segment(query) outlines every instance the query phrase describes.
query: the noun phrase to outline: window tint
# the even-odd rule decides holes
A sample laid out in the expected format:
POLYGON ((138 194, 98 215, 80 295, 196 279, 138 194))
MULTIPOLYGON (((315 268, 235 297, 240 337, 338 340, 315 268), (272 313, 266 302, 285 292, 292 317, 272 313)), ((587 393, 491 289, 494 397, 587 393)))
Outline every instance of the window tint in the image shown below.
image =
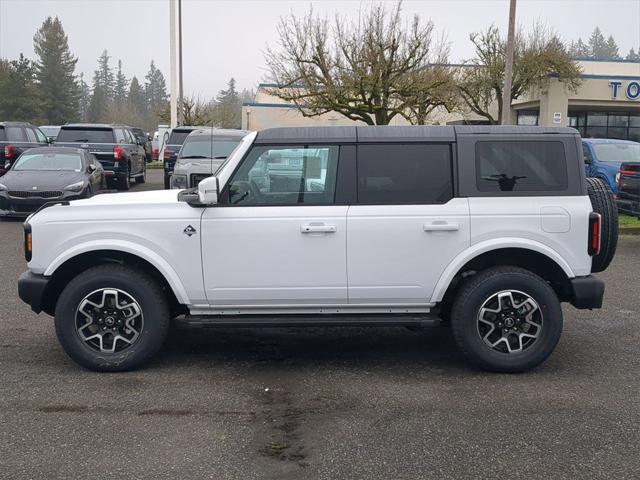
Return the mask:
POLYGON ((171 145, 182 145, 189 134, 192 130, 172 130, 167 143, 171 145))
POLYGON ((546 141, 485 141, 476 143, 476 178, 477 186, 480 191, 508 191, 519 192, 565 190, 568 185, 567 169, 564 148, 562 142, 546 141))
POLYGON ((25 130, 27 137, 27 141, 30 142, 37 143, 35 132, 30 128, 26 128, 25 130))
POLYGON ((263 146, 253 148, 231 180, 229 190, 229 204, 280 205, 313 204, 325 204, 332 203, 334 198, 339 146, 270 147, 263 146))
POLYGON ((56 139, 56 142, 70 142, 93 143, 114 143, 114 138, 113 131, 110 129, 68 128, 62 128, 59 133, 56 139))
POLYGON ((452 171, 450 149, 449 145, 399 145, 359 145, 357 155, 358 187, 358 202, 366 204, 439 204, 448 202, 453 196, 452 171))
POLYGON ((116 143, 128 143, 125 136, 124 130, 120 128, 114 128, 114 132, 116 140, 116 143))
POLYGON ((6 139, 9 141, 21 142, 25 142, 26 138, 24 132, 24 130, 20 127, 12 127, 10 126, 5 128, 6 139))
POLYGON ((48 139, 40 129, 36 128, 35 131, 36 136, 39 143, 48 143, 48 139))

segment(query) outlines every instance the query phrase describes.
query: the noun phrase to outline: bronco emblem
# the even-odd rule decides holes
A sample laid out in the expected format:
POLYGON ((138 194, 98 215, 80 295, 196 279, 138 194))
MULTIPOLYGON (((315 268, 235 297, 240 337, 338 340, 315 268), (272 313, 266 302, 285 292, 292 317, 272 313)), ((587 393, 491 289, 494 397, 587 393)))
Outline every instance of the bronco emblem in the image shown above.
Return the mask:
POLYGON ((188 225, 183 231, 184 234, 190 237, 195 234, 197 233, 196 229, 190 225, 188 225))

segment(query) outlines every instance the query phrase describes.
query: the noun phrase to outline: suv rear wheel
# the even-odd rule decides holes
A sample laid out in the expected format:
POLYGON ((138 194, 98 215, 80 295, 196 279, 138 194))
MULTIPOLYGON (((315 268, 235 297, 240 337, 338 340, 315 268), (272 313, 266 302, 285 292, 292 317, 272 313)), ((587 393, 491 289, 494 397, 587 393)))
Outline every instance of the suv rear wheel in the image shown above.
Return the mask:
POLYGON ((523 372, 540 364, 551 354, 559 340, 562 331, 563 319, 560 303, 554 291, 545 281, 530 271, 515 267, 496 267, 481 272, 469 278, 461 287, 453 304, 451 315, 451 324, 455 339, 465 356, 475 365, 486 370, 500 372, 523 372))
POLYGON ((142 184, 146 182, 146 164, 143 164, 142 171, 142 173, 138 176, 137 176, 135 180, 137 184, 142 184))
POLYGON ((170 314, 166 299, 159 285, 151 278, 139 271, 119 265, 109 264, 94 267, 80 274, 68 283, 60 296, 55 309, 55 325, 58 338, 65 351, 75 362, 88 369, 98 371, 122 371, 136 368, 149 360, 162 346, 169 328, 170 314))

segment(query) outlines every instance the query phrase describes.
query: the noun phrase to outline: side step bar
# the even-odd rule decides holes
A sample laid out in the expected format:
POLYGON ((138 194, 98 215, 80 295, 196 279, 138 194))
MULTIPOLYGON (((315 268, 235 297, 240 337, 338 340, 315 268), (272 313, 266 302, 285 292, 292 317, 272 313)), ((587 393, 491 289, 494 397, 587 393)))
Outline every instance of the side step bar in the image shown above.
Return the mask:
POLYGON ((370 326, 395 326, 418 327, 439 326, 442 320, 432 315, 424 315, 420 316, 412 315, 311 315, 304 316, 296 315, 279 315, 275 316, 263 315, 214 316, 204 315, 187 315, 176 319, 177 326, 192 327, 228 327, 232 326, 239 327, 307 327, 330 326, 355 326, 359 327, 370 326))

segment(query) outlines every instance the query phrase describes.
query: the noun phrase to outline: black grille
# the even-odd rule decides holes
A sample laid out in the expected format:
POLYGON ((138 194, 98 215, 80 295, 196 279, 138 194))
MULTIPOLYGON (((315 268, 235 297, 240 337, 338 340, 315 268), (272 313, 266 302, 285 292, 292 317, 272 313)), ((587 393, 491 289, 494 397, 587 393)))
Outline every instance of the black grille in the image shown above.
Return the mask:
POLYGON ((19 198, 57 198, 63 195, 61 191, 9 191, 8 193, 10 197, 19 198))
POLYGON ((191 177, 191 187, 196 187, 199 183, 201 181, 204 179, 209 177, 211 175, 205 174, 192 174, 191 177))

